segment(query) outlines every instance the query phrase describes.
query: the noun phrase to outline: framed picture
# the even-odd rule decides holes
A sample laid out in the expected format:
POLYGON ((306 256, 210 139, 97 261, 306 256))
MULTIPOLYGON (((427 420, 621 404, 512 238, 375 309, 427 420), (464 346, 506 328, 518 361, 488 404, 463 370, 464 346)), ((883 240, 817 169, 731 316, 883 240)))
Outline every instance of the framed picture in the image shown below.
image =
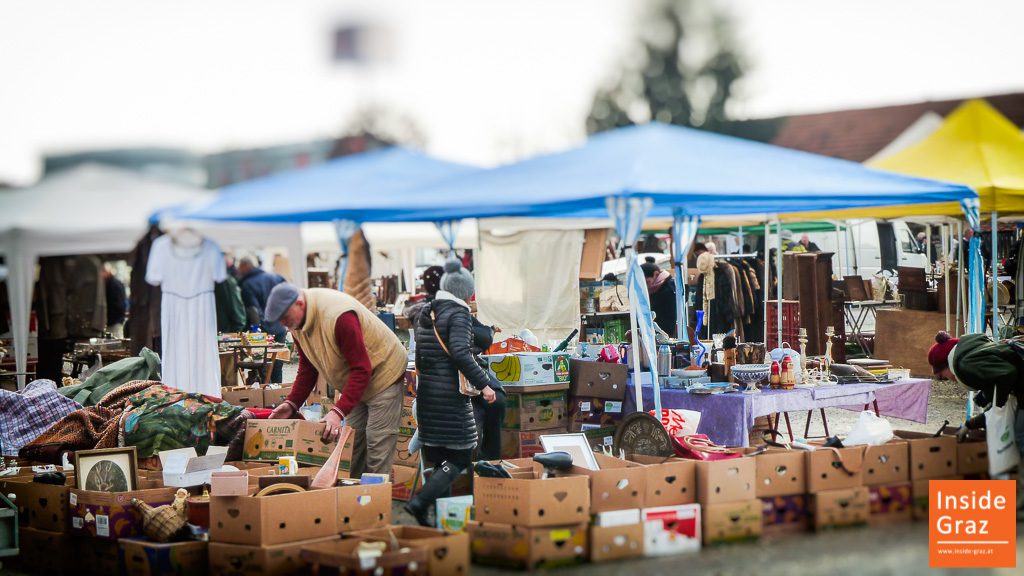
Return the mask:
POLYGON ((76 483, 76 488, 87 490, 105 492, 125 492, 135 490, 137 486, 137 456, 135 446, 130 447, 76 451, 74 460, 76 483))
POLYGON ((601 469, 587 440, 585 434, 579 433, 565 434, 543 435, 539 437, 545 452, 552 452, 561 451, 568 452, 572 457, 573 465, 595 471, 601 469))

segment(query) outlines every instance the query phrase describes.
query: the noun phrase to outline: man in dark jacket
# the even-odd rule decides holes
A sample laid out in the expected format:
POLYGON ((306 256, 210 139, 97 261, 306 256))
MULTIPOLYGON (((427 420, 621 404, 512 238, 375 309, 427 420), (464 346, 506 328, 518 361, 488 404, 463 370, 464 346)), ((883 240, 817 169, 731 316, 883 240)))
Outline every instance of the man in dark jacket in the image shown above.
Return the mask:
MULTIPOLYGON (((1024 340, 1018 339, 996 341, 984 334, 969 334, 959 339, 953 338, 946 332, 940 330, 928 354, 928 360, 937 376, 944 379, 959 382, 978 393, 976 400, 981 405, 991 404, 1003 408, 1012 394, 1017 401, 1014 429, 1016 444, 1024 463, 1024 405, 1020 402, 1024 394, 1024 340)), ((1024 481, 1018 476, 1017 495, 1017 520, 1024 520, 1024 481)), ((974 429, 984 427, 985 421, 983 413, 965 423, 963 429, 974 429)))
MULTIPOLYGON (((259 268, 253 258, 248 255, 240 259, 238 263, 238 270, 241 277, 240 285, 243 302, 246 308, 247 317, 250 325, 260 325, 263 331, 274 336, 276 341, 283 344, 288 330, 278 322, 267 321, 264 316, 268 296, 274 287, 285 281, 279 274, 269 273, 259 268)), ((275 359, 271 379, 271 383, 282 383, 283 362, 275 359)))

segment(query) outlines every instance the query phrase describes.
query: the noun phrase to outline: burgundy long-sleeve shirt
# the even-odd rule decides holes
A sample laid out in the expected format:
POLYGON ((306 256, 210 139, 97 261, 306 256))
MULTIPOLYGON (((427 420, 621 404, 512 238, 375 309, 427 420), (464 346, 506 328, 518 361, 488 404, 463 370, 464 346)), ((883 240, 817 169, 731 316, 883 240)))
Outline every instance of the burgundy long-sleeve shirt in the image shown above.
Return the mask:
MULTIPOLYGON (((355 312, 347 312, 340 315, 335 324, 334 334, 338 347, 350 368, 348 379, 344 386, 341 396, 335 405, 346 416, 361 400, 372 374, 372 365, 364 341, 360 323, 355 312)), ((296 342, 299 359, 298 371, 288 400, 300 407, 315 387, 319 374, 317 368, 309 361, 296 342)))

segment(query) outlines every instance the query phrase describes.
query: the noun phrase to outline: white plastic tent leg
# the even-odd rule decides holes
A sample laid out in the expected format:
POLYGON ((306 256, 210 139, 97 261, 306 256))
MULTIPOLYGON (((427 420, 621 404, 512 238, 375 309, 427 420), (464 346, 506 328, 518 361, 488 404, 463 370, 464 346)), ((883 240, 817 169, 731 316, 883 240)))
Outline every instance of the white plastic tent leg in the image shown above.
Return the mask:
MULTIPOLYGON (((630 318, 632 341, 629 350, 629 360, 632 364, 636 407, 637 411, 641 412, 645 412, 643 402, 643 393, 641 375, 641 366, 639 358, 641 348, 638 327, 636 304, 638 298, 631 284, 629 288, 630 318)), ((627 262, 631 258, 628 254, 631 249, 627 251, 627 262)))
POLYGON ((993 338, 998 339, 1000 334, 999 327, 998 288, 998 219, 998 215, 997 211, 992 211, 991 216, 991 224, 992 228, 991 235, 992 244, 991 251, 992 294, 992 324, 993 338))
POLYGON ((957 234, 954 242, 957 252, 957 265, 958 269, 957 286, 957 321, 955 337, 959 338, 962 333, 964 324, 962 318, 962 313, 965 308, 963 304, 964 294, 963 287, 964 259, 966 255, 962 254, 963 240, 963 225, 962 221, 957 221, 957 234))
MULTIPOLYGON (((12 320, 12 330, 15 350, 16 368, 17 373, 24 373, 27 369, 29 322, 37 255, 28 249, 22 239, 18 238, 11 243, 12 250, 7 255, 7 261, 9 270, 8 283, 12 320)), ((18 375, 17 380, 19 390, 24 388, 26 384, 26 379, 25 375, 18 375)))
POLYGON ((782 320, 783 314, 782 310, 783 306, 782 295, 783 291, 782 284, 782 272, 783 268, 782 261, 783 257, 781 235, 781 222, 776 217, 776 268, 777 272, 776 276, 777 282, 776 292, 777 298, 777 347, 782 348, 783 335, 782 320))
POLYGON ((945 313, 945 329, 948 334, 950 331, 950 309, 949 286, 949 273, 948 258, 944 255, 947 253, 946 248, 949 244, 948 235, 949 237, 949 228, 948 224, 941 224, 940 229, 941 244, 942 249, 941 260, 944 270, 943 269, 944 291, 945 305, 944 309, 945 313))
POLYGON ((762 337, 766 346, 768 341, 768 307, 767 303, 769 298, 770 284, 770 266, 768 240, 770 233, 770 224, 765 221, 763 245, 764 269, 762 288, 763 298, 763 319, 764 327, 762 337))

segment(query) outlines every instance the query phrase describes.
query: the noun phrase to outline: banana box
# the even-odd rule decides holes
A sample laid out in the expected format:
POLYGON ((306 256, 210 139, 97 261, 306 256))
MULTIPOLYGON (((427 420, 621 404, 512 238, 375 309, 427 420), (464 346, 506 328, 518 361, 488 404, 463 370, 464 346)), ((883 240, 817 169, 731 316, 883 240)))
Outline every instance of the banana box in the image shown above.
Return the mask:
POLYGON ((526 431, 559 428, 566 429, 568 424, 567 407, 567 397, 568 383, 543 386, 507 387, 507 391, 505 416, 502 429, 526 431))
POLYGON ((569 355, 564 353, 532 352, 519 352, 512 354, 484 355, 489 370, 502 385, 540 385, 570 383, 570 372, 569 355))

